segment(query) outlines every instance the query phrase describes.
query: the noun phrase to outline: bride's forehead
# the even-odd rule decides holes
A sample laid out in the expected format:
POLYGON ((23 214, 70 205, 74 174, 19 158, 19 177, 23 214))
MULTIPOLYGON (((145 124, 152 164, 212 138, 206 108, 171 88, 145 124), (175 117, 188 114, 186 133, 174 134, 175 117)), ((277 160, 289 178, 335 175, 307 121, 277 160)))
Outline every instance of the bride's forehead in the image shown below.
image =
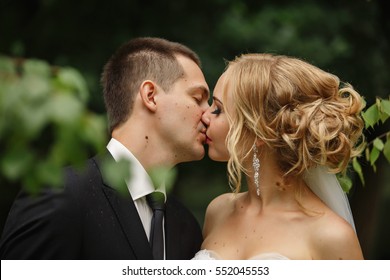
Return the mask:
POLYGON ((225 82, 226 78, 225 78, 226 76, 224 72, 219 78, 217 81, 217 82, 214 88, 214 94, 216 94, 216 92, 221 92, 223 89, 225 82))

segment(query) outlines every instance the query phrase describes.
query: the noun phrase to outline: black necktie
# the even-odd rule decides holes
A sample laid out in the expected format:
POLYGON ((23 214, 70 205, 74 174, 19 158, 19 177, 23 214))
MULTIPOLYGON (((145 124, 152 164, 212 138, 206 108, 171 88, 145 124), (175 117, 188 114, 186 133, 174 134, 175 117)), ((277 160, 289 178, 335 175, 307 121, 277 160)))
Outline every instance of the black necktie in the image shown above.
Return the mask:
POLYGON ((165 208, 164 199, 164 195, 160 192, 154 192, 146 196, 147 201, 149 205, 153 211, 153 215, 151 223, 150 240, 150 244, 152 248, 153 255, 155 259, 160 259, 160 260, 164 259, 164 250, 163 227, 163 220, 165 208))

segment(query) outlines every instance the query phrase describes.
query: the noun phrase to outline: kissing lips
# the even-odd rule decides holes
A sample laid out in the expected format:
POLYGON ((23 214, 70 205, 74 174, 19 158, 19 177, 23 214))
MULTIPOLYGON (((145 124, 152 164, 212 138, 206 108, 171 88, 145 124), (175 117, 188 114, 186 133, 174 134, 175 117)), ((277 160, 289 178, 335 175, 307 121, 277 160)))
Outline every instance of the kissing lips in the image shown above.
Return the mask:
POLYGON ((212 142, 211 138, 208 137, 207 134, 205 134, 206 138, 205 142, 206 144, 210 144, 212 142))

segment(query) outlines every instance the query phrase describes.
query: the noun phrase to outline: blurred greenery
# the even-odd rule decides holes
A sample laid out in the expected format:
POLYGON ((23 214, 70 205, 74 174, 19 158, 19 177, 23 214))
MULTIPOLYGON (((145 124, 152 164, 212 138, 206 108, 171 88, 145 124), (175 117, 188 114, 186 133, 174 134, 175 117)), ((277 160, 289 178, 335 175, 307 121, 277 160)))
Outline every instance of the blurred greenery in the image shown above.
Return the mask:
MULTIPOLYGON (((84 159, 103 147, 106 140, 104 110, 99 80, 103 65, 120 44, 136 36, 157 36, 184 43, 196 51, 202 59, 205 76, 211 89, 225 67, 225 62, 244 52, 269 52, 297 56, 339 76, 345 82, 351 83, 366 99, 368 108, 381 100, 388 100, 390 89, 390 21, 388 15, 390 2, 385 0, 298 0, 294 1, 280 0, 201 0, 161 1, 121 0, 102 1, 94 0, 0 0, 0 126, 1 174, 0 179, 1 227, 20 182, 34 188, 43 177, 47 182, 57 183, 55 167, 84 159), (26 178, 20 174, 30 174, 26 178)), ((365 177, 365 188, 352 168, 350 174, 354 186, 349 195, 359 237, 366 259, 390 259, 390 229, 387 222, 390 201, 389 166, 383 154, 388 154, 388 138, 380 138, 389 131, 389 122, 383 123, 378 121, 366 130, 367 143, 375 143, 376 149, 382 149, 377 137, 383 140, 383 150, 375 160, 375 173, 370 162, 363 158, 358 161, 365 177)), ((213 162, 206 158, 199 162, 179 164, 173 191, 194 213, 202 224, 205 208, 212 198, 228 190, 225 164, 213 162)))
POLYGON ((36 191, 44 184, 60 186, 62 177, 60 172, 62 167, 68 164, 79 165, 88 156, 88 152, 101 150, 106 142, 106 125, 104 117, 89 111, 86 106, 88 90, 84 80, 79 72, 71 68, 53 68, 43 61, 35 59, 14 59, 4 56, 0 56, 0 112, 1 116, 0 129, 1 156, 0 163, 0 173, 2 178, 12 183, 20 184, 32 192, 36 191))

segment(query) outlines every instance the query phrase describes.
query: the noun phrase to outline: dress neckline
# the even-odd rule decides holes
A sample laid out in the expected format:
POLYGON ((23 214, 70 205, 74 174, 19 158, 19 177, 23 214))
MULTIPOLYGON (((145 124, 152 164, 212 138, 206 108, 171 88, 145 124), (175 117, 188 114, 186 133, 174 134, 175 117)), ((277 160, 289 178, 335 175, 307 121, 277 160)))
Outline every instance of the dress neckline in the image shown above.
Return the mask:
MULTIPOLYGON (((257 255, 251 257, 246 260, 290 260, 287 257, 279 253, 274 252, 271 252, 267 253, 261 253, 257 255)), ((203 255, 205 257, 211 259, 220 260, 224 260, 219 254, 212 250, 204 249, 202 249, 195 255, 199 257, 203 255)))

